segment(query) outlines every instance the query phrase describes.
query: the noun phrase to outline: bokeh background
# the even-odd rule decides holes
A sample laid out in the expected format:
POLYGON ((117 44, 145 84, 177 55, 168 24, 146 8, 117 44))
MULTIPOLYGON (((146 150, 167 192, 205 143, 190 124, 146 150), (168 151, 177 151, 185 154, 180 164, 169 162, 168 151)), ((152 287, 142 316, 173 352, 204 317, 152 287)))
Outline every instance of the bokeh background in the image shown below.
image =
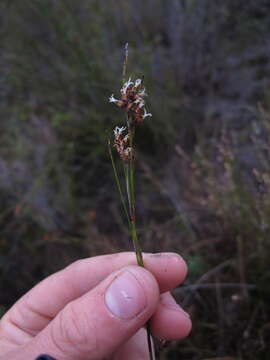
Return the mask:
POLYGON ((192 334, 185 340, 173 342, 160 346, 160 359, 198 359, 249 360, 270 358, 270 272, 269 268, 270 180, 270 0, 102 0, 2 0, 0 4, 0 110, 1 114, 0 129, 0 310, 2 314, 24 293, 41 279, 79 258, 132 249, 114 181, 106 143, 115 125, 121 125, 124 120, 120 110, 108 103, 108 97, 120 89, 124 43, 129 42, 129 72, 134 78, 144 75, 148 93, 148 109, 154 117, 147 118, 137 132, 137 207, 139 232, 145 251, 175 251, 181 254, 189 264, 189 275, 184 285, 174 291, 175 297, 191 315, 194 323, 192 334))

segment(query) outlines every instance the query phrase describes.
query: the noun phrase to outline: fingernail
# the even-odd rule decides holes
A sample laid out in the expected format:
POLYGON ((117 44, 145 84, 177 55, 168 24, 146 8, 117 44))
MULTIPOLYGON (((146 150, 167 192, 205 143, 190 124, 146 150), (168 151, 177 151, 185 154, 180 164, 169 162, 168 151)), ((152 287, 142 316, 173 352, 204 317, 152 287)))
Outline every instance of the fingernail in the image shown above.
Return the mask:
POLYGON ((161 303, 167 307, 167 308, 181 312, 183 316, 184 316, 189 318, 190 317, 188 313, 183 310, 177 303, 172 296, 168 296, 164 294, 165 295, 161 295, 160 298, 161 303))
POLYGON ((159 257, 168 258, 176 258, 178 259, 182 257, 179 254, 171 252, 162 252, 160 253, 153 253, 149 254, 150 257, 154 257, 161 258, 159 257))
POLYGON ((127 271, 115 278, 115 279, 108 288, 105 295, 105 302, 108 308, 113 315, 119 318, 124 319, 131 319, 143 311, 146 306, 146 299, 143 287, 141 285, 134 275, 131 272, 127 271))

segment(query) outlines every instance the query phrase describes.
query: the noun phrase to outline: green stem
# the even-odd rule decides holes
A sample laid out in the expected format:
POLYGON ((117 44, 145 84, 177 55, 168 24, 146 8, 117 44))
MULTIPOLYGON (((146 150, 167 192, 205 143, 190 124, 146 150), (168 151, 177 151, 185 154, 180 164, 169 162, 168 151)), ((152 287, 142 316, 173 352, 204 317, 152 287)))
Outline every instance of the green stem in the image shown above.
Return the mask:
POLYGON ((123 193, 120 182, 116 167, 114 159, 111 148, 110 140, 108 140, 108 148, 111 161, 115 179, 120 196, 121 201, 123 206, 124 211, 129 225, 129 227, 131 227, 131 223, 129 214, 126 205, 123 193))
MULTIPOLYGON (((129 165, 128 163, 124 163, 124 172, 126 184, 126 188, 127 196, 129 211, 129 218, 131 222, 131 220, 133 211, 132 210, 132 202, 131 198, 130 183, 130 174, 129 165)), ((131 223, 130 221, 130 225, 131 227, 131 223)))
POLYGON ((131 226, 130 228, 132 240, 136 256, 137 262, 139 266, 144 267, 144 265, 142 253, 139 243, 137 233, 135 219, 133 220, 131 220, 131 226))
POLYGON ((124 85, 126 78, 127 65, 128 61, 128 43, 125 44, 124 52, 125 50, 124 57, 123 68, 122 79, 124 85))
POLYGON ((134 166, 134 149, 133 138, 135 134, 135 130, 131 130, 130 128, 129 132, 129 136, 130 146, 132 150, 131 155, 131 157, 129 161, 129 169, 130 175, 129 173, 130 181, 130 188, 131 196, 132 210, 135 218, 135 184, 134 177, 135 179, 134 166))
MULTIPOLYGON (((125 167, 125 176, 127 191, 129 205, 130 225, 130 231, 133 244, 136 256, 137 264, 142 267, 144 267, 143 257, 138 238, 136 225, 135 206, 135 195, 134 172, 134 143, 133 145, 134 130, 129 128, 129 145, 132 150, 130 159, 125 167)), ((151 333, 150 324, 149 321, 146 325, 148 347, 150 360, 155 360, 155 353, 154 349, 152 345, 152 338, 151 333)))

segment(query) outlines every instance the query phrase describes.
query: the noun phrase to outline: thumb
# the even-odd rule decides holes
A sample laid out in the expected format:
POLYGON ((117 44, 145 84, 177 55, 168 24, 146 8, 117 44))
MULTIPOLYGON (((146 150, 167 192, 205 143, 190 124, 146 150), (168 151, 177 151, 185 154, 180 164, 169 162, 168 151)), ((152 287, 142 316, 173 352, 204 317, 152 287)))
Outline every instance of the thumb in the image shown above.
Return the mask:
POLYGON ((150 272, 143 268, 136 266, 129 266, 121 269, 112 274, 104 280, 96 287, 80 298, 68 304, 46 328, 28 345, 27 356, 33 359, 42 353, 46 353, 59 360, 72 360, 76 359, 85 360, 101 359, 110 355, 114 352, 143 326, 155 311, 159 297, 159 288, 156 280, 150 272))

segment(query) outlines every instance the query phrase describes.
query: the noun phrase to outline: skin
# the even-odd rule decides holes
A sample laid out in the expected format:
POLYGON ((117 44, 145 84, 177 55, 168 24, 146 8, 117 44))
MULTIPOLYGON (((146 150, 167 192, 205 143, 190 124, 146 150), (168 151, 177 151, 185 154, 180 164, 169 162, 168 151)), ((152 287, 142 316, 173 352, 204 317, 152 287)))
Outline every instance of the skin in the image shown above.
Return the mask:
POLYGON ((154 336, 168 340, 180 339, 188 335, 191 329, 191 322, 189 317, 175 302, 170 291, 184 281, 187 271, 186 264, 180 256, 174 253, 144 254, 145 268, 137 267, 134 253, 126 252, 80 260, 72 264, 42 281, 21 298, 4 316, 0 322, 0 360, 12 359, 16 360, 35 359, 38 355, 46 353, 59 360, 83 360, 114 359, 145 360, 149 358, 146 341, 146 332, 143 326, 151 317, 151 331, 154 336), (107 290, 115 279, 126 273, 135 277, 140 285, 141 291, 140 295, 143 299, 145 305, 139 314, 129 319, 123 319, 113 315, 107 305, 105 295, 107 290))

